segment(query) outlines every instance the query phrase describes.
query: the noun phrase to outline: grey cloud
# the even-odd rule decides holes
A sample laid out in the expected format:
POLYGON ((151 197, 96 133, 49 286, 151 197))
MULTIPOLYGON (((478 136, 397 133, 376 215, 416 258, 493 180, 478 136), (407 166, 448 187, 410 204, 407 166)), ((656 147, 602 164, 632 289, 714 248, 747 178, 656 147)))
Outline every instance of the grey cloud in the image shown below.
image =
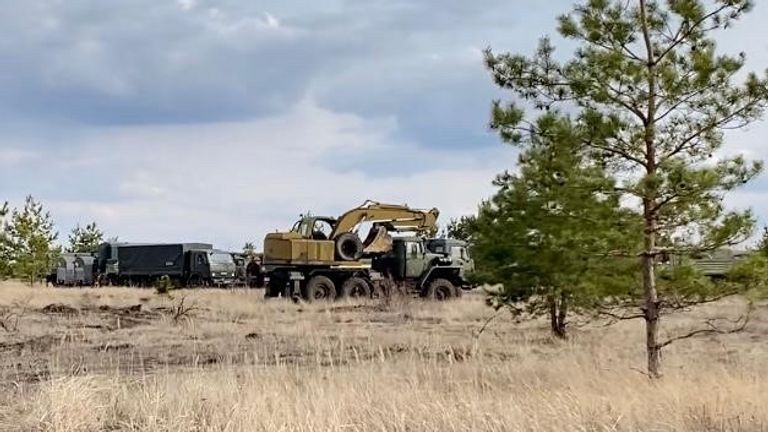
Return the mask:
POLYGON ((299 212, 311 210, 317 213, 336 214, 369 198, 392 202, 406 202, 415 206, 439 206, 445 219, 473 211, 478 200, 491 192, 491 175, 512 163, 513 153, 500 147, 491 152, 465 151, 457 158, 438 151, 421 149, 412 143, 399 141, 396 136, 397 126, 391 119, 366 119, 353 115, 333 113, 307 102, 285 114, 253 121, 194 125, 155 126, 144 125, 112 128, 97 127, 82 135, 78 153, 83 159, 61 161, 66 152, 40 154, 35 160, 20 161, 0 172, 0 197, 19 204, 25 193, 32 193, 50 208, 60 230, 65 233, 75 224, 96 220, 110 233, 135 241, 210 240, 225 247, 240 247, 245 238, 260 241, 264 234, 289 225, 299 212), (385 179, 376 178, 366 166, 344 167, 339 164, 322 164, 323 160, 371 162, 366 160, 367 154, 380 154, 385 151, 396 152, 412 160, 433 161, 415 168, 410 174, 390 168, 385 179), (70 164, 78 161, 84 165, 73 169, 70 164), (13 179, 19 183, 9 184, 4 181, 13 179))
MULTIPOLYGON (((468 76, 466 65, 447 64, 435 72, 428 56, 443 56, 455 50, 464 51, 496 41, 505 42, 504 35, 519 20, 514 2, 495 0, 481 8, 464 1, 268 1, 264 2, 188 0, 186 4, 169 0, 100 1, 96 0, 33 0, 22 2, 3 0, 0 7, 13 12, 0 15, 0 84, 4 90, 0 110, 4 116, 55 119, 94 124, 183 123, 244 119, 279 112, 292 106, 312 88, 326 89, 320 102, 346 109, 381 114, 397 103, 380 92, 409 95, 408 104, 440 104, 454 108, 460 106, 463 93, 448 99, 430 101, 424 91, 460 78, 463 84, 478 77, 479 62, 468 76), (348 71, 377 73, 375 83, 368 74, 352 75, 348 71), (402 82, 402 76, 414 76, 410 85, 402 82)), ((526 12, 535 16, 552 14, 536 6, 526 12)), ((489 79, 482 77, 479 86, 489 86, 489 79)), ((449 108, 441 112, 454 115, 449 108)))
POLYGON ((57 117, 84 123, 110 124, 156 122, 189 122, 233 119, 273 112, 288 108, 304 94, 308 79, 324 60, 324 54, 309 34, 283 27, 271 27, 264 10, 257 15, 242 15, 239 10, 207 9, 182 10, 176 2, 148 0, 127 2, 75 1, 61 2, 34 0, 16 7, 0 21, 0 39, 7 40, 0 48, 4 71, 0 77, 4 93, 3 112, 34 117, 57 117))

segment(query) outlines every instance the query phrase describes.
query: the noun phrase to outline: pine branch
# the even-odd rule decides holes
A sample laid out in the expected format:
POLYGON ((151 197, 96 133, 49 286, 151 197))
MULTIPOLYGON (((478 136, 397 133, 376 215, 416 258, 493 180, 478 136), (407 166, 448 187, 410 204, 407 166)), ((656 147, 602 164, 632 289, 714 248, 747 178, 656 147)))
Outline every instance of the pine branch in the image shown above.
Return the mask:
POLYGON ((706 328, 699 329, 667 339, 667 340, 658 344, 656 348, 661 349, 678 341, 692 338, 703 335, 710 335, 714 334, 719 335, 726 335, 738 333, 745 330, 750 321, 753 308, 751 304, 745 314, 734 320, 731 320, 723 318, 714 318, 706 320, 704 324, 706 328), (734 327, 726 329, 720 327, 718 324, 719 321, 726 321, 734 327))
MULTIPOLYGON (((760 99, 756 99, 725 116, 719 119, 714 119, 707 125, 703 126, 698 130, 682 140, 673 150, 662 156, 661 160, 662 162, 671 158, 683 151, 686 150, 687 146, 703 135, 705 133, 715 129, 725 129, 727 124, 748 110, 760 103, 760 99)), ((736 128, 742 128, 745 125, 742 125, 736 128)))
MULTIPOLYGON (((697 28, 708 20, 719 14, 731 6, 730 4, 726 3, 713 11, 703 16, 688 27, 687 31, 683 32, 683 27, 686 21, 681 22, 680 26, 677 33, 669 47, 662 51, 656 59, 656 64, 662 60, 671 52, 686 41, 696 31, 700 29, 697 28)), ((713 30, 718 27, 716 26, 699 30, 703 32, 713 30)))
POLYGON ((596 313, 600 316, 611 318, 611 323, 606 325, 606 326, 615 324, 615 322, 632 320, 645 318, 645 314, 639 313, 632 313, 634 314, 626 313, 621 314, 613 312, 608 310, 600 310, 596 313))
POLYGON ((696 306, 718 302, 727 298, 733 297, 739 294, 739 290, 728 290, 728 291, 720 293, 716 295, 710 296, 704 298, 692 299, 689 297, 666 299, 659 304, 665 309, 669 309, 673 311, 684 311, 696 306))

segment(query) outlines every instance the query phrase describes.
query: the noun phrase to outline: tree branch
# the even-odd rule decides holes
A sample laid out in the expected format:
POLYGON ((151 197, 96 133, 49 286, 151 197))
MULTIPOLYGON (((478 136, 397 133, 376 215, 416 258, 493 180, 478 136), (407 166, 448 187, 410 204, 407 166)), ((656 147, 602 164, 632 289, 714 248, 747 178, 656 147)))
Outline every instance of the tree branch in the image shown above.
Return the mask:
POLYGON ((611 325, 616 322, 620 321, 624 321, 645 318, 645 315, 641 313, 631 314, 627 313, 621 314, 613 312, 606 310, 600 310, 597 312, 598 316, 602 316, 607 317, 612 319, 612 322, 607 325, 611 325))
POLYGON ((709 19, 715 16, 724 10, 731 6, 727 3, 725 3, 715 10, 705 15, 690 26, 686 32, 682 32, 685 21, 681 23, 677 33, 673 39, 673 41, 654 61, 654 63, 661 61, 667 55, 678 46, 681 44, 697 30, 699 26, 709 19))
POLYGON ((734 320, 729 320, 721 318, 715 318, 706 320, 705 324, 708 328, 699 329, 667 339, 667 340, 657 345, 657 348, 661 349, 678 341, 692 338, 697 336, 710 334, 725 335, 737 333, 744 331, 750 320, 753 309, 751 304, 746 314, 734 320), (728 329, 720 328, 717 323, 719 321, 727 321, 735 327, 728 329))
POLYGON ((721 128, 726 124, 757 103, 755 100, 754 102, 747 104, 718 120, 717 119, 712 121, 707 125, 702 127, 697 131, 684 139, 672 150, 663 156, 662 161, 673 157, 683 151, 687 145, 705 133, 716 128, 721 128))

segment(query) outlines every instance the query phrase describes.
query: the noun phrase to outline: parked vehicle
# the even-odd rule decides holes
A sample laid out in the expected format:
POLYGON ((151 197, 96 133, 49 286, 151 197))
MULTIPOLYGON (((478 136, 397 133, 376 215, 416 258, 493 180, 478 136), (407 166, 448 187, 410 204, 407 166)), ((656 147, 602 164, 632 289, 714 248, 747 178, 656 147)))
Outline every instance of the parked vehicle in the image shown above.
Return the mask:
POLYGON ((712 250, 687 254, 673 253, 662 253, 658 259, 662 268, 669 266, 678 266, 686 263, 691 265, 705 276, 712 279, 724 279, 735 265, 749 257, 750 252, 745 250, 737 250, 726 248, 712 250))
POLYGON ((424 236, 434 230, 439 213, 437 209, 419 210, 400 205, 384 204, 369 201, 337 218, 329 217, 305 216, 298 221, 290 232, 267 234, 264 243, 264 270, 268 279, 266 297, 301 297, 307 300, 330 300, 338 298, 390 295, 396 291, 417 293, 424 297, 443 299, 458 297, 461 293, 460 288, 468 286, 464 276, 467 266, 473 267, 467 253, 465 262, 454 261, 449 252, 432 252, 426 247, 429 241, 439 242, 439 239, 426 240, 424 236), (371 223, 371 228, 364 242, 355 230, 364 223, 371 223), (409 237, 393 236, 389 233, 412 233, 409 237))
POLYGON ((236 266, 231 254, 227 252, 213 249, 212 245, 203 243, 147 244, 114 243, 101 245, 97 268, 103 269, 104 278, 112 284, 134 286, 148 286, 165 276, 180 286, 192 287, 213 286, 232 286, 236 279, 236 266))
POLYGON ((94 286, 96 271, 94 258, 91 254, 83 253, 64 253, 59 258, 55 271, 49 281, 55 286, 94 286))

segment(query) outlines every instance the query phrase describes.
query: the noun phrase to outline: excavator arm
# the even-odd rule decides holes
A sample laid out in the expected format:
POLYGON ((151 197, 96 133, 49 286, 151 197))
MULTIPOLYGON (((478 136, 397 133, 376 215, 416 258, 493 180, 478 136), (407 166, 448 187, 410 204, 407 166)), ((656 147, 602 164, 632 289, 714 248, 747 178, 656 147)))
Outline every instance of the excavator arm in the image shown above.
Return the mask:
POLYGON ((350 232, 359 224, 363 222, 383 223, 398 231, 412 231, 425 234, 436 226, 439 211, 435 208, 427 210, 414 209, 401 205, 384 204, 372 201, 368 201, 361 206, 345 213, 339 217, 330 236, 332 240, 345 233, 350 232))

